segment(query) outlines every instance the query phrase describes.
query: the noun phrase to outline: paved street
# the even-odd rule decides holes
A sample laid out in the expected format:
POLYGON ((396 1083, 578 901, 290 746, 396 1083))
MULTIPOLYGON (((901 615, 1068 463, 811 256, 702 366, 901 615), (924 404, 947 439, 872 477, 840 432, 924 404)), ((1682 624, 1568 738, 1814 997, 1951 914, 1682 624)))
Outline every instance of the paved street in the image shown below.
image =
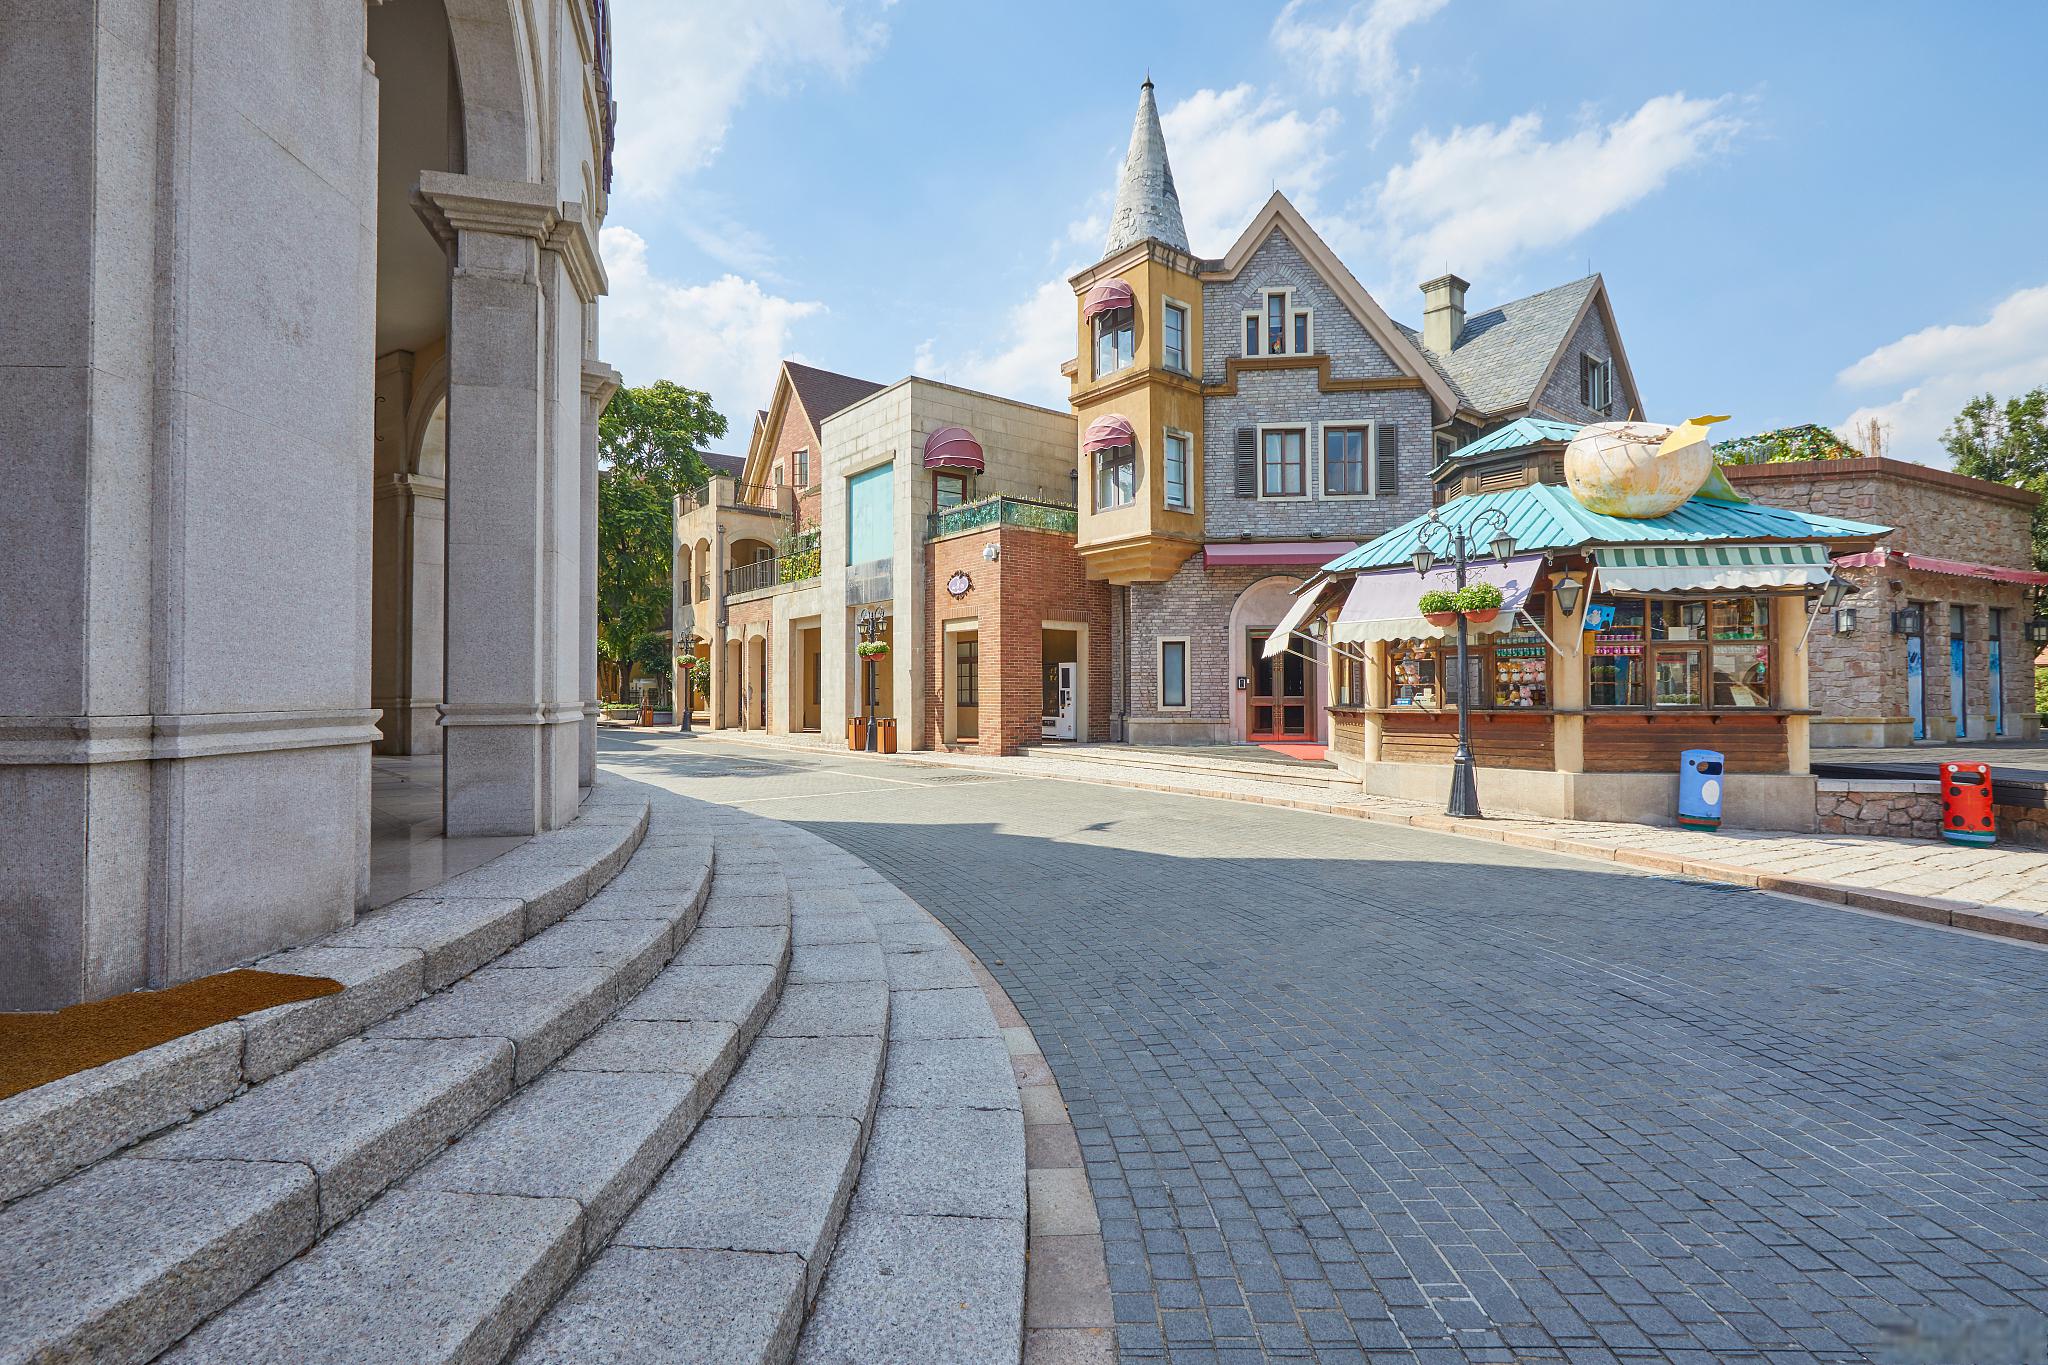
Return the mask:
POLYGON ((1484 842, 1298 811, 1018 776, 680 738, 605 736, 613 769, 798 824, 864 857, 956 930, 1007 989, 1036 1033, 1070 1105, 1101 1214, 1124 1359, 2031 1362, 2048 1359, 2047 952, 1892 920, 1484 842))

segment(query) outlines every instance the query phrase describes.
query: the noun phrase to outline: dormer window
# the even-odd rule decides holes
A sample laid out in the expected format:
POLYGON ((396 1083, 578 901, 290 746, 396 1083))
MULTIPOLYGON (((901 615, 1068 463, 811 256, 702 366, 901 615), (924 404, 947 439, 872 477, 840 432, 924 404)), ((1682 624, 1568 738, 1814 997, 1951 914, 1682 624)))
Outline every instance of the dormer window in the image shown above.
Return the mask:
POLYGON ((1612 363, 1608 360, 1585 354, 1582 358, 1582 403, 1588 410, 1604 415, 1611 415, 1613 407, 1612 378, 1612 363))
POLYGON ((1267 295, 1266 349, 1268 354, 1283 354, 1287 351, 1286 312, 1286 296, 1282 294, 1267 295))
POLYGON ((1095 332, 1095 374, 1098 379, 1133 365, 1135 356, 1135 334, 1134 309, 1126 307, 1106 310, 1096 314, 1093 320, 1095 332))

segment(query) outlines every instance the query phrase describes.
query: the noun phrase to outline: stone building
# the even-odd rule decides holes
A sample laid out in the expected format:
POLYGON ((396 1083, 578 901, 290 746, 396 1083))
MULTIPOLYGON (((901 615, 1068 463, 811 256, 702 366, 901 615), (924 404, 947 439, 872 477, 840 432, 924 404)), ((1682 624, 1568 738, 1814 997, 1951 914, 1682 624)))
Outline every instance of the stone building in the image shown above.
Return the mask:
POLYGON ((2039 494, 1889 457, 1731 465, 1725 472, 1739 491, 1773 505, 1881 523, 1895 528, 1876 550, 1836 560, 1837 570, 1860 589, 1832 617, 1818 621, 1812 635, 1812 699, 1821 714, 1812 727, 1816 747, 1898 747, 1920 740, 2035 739, 2039 734, 2030 646, 2024 636, 2048 577, 2031 569, 2031 522, 2039 494))
POLYGON ((90 6, 12 7, 0 45, 0 159, 27 232, 2 266, 9 319, 0 332, 0 457, 10 495, 0 502, 0 888, 0 1009, 43 1008, 192 977, 346 925, 371 896, 373 753, 411 756, 453 836, 528 835, 567 823, 594 771, 595 418, 618 379, 597 357, 598 230, 606 208, 612 129, 604 0, 418 0, 378 5, 238 0, 200 6, 105 0, 90 6))
POLYGON ((1421 330, 1395 323, 1286 198, 1276 192, 1221 259, 1198 258, 1188 243, 1150 81, 1141 96, 1102 260, 1074 276, 1077 358, 1065 367, 1078 429, 1078 548, 1091 579, 1112 586, 1112 735, 1138 743, 1325 740, 1324 702, 1332 681, 1323 664, 1293 651, 1268 662, 1260 649, 1307 572, 1431 506, 1431 468, 1473 438, 1528 416, 1581 423, 1642 408, 1602 280, 1596 275, 1481 311, 1467 311, 1467 282, 1451 274, 1425 283, 1421 330))
POLYGON ((710 728, 829 734, 869 714, 891 721, 898 748, 960 747, 1004 754, 1040 737, 1106 737, 1109 616, 1105 589, 1087 582, 1074 548, 1071 416, 915 376, 884 386, 789 362, 782 369, 770 408, 758 416, 745 465, 736 478, 713 477, 702 493, 678 499, 675 528, 677 649, 697 651, 712 662, 706 721, 710 728), (864 659, 857 650, 861 618, 878 619, 887 655, 864 659))

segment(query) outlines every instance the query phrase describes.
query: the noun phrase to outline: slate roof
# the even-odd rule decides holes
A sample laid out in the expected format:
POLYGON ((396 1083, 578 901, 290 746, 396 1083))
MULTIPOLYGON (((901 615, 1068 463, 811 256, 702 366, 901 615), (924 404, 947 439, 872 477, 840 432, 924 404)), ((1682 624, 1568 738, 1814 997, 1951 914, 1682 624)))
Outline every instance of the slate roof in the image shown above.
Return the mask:
POLYGON ((700 457, 712 475, 726 475, 738 480, 746 463, 744 457, 711 452, 700 452, 700 457))
MULTIPOLYGON (((1539 396, 1535 390, 1560 347, 1569 339, 1570 329, 1586 299, 1600 280, 1596 274, 1469 315, 1447 356, 1422 348, 1424 354, 1474 411, 1488 413, 1528 406, 1539 396)), ((1421 333, 1404 325, 1401 330, 1421 348, 1421 333)))
POLYGON ((1105 258, 1146 239, 1157 239, 1184 252, 1189 249, 1182 213, 1167 154, 1150 78, 1143 84, 1128 151, 1117 190, 1104 251, 1105 258))
POLYGON ((882 389, 885 385, 785 360, 784 366, 795 392, 814 428, 821 427, 826 419, 856 402, 882 389))
MULTIPOLYGON (((1883 536, 1892 528, 1751 503, 1733 503, 1695 497, 1664 517, 1640 519, 1614 517, 1589 511, 1563 486, 1540 484, 1495 493, 1461 496, 1433 510, 1436 520, 1453 526, 1467 524, 1487 509, 1497 508, 1508 518, 1507 530, 1514 536, 1518 553, 1606 544, 1674 544, 1724 542, 1804 542, 1883 536)), ((1321 572, 1334 573, 1378 569, 1407 563, 1416 550, 1419 532, 1432 515, 1424 513, 1324 565, 1321 572)), ((1478 528, 1483 538, 1490 541, 1495 528, 1491 524, 1478 528)))

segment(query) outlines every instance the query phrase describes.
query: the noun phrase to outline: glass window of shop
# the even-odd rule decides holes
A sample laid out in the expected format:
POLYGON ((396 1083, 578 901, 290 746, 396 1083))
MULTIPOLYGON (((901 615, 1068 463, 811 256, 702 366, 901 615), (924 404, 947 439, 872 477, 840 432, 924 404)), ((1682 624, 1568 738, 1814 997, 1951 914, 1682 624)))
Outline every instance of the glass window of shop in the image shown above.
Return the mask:
MULTIPOLYGON (((1550 653, 1542 636, 1525 617, 1541 626, 1544 618, 1544 600, 1532 599, 1512 627, 1468 641, 1468 671, 1472 679, 1475 704, 1483 709, 1538 709, 1550 706, 1550 653)), ((1423 710, 1457 706, 1460 691, 1456 666, 1457 650, 1455 638, 1440 640, 1396 642, 1389 645, 1389 703, 1394 706, 1412 706, 1423 710)))
POLYGON ((1714 710, 1767 709, 1772 705, 1769 630, 1769 598, 1700 599, 1601 597, 1588 612, 1589 624, 1597 625, 1588 655, 1588 704, 1597 708, 1699 709, 1714 710))

